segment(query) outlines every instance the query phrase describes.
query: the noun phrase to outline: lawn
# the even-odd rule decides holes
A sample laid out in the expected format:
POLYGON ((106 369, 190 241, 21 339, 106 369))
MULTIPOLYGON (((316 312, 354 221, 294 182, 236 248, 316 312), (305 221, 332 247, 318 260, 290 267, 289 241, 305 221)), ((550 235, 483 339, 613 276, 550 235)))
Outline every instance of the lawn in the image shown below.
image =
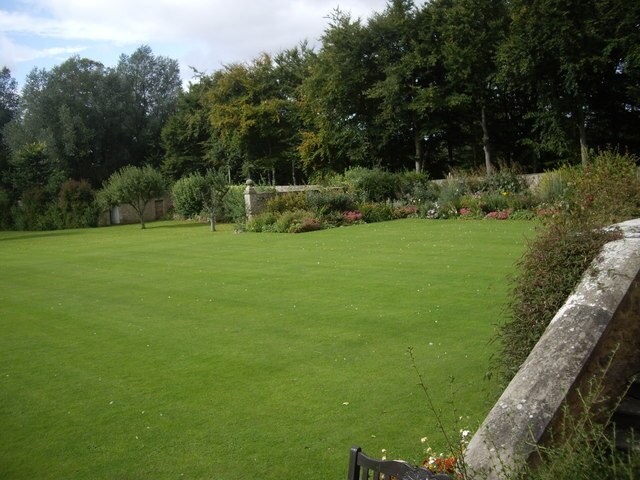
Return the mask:
POLYGON ((54 232, 0 232, 0 479, 297 479, 344 479, 349 448, 355 444, 376 457, 386 447, 390 456, 419 461, 423 435, 442 448, 443 441, 412 368, 407 348, 412 345, 419 368, 450 428, 474 428, 490 408, 498 387, 483 379, 496 346, 489 343, 506 299, 506 280, 534 227, 529 222, 404 220, 300 234, 233 234, 230 226, 212 235, 207 226, 168 222, 97 229, 54 232))

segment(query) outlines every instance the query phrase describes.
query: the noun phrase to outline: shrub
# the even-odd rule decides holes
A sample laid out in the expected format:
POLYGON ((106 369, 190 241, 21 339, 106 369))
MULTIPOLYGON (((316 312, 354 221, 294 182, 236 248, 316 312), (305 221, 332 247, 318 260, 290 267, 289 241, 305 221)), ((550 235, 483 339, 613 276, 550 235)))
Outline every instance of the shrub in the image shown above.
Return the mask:
POLYGON ((246 213, 244 197, 244 187, 240 186, 232 186, 224 198, 223 211, 223 218, 230 221, 234 222, 236 230, 239 231, 243 230, 246 222, 246 213))
POLYGON ((571 172, 571 167, 563 167, 556 170, 544 173, 542 176, 536 192, 540 202, 552 204, 563 201, 566 201, 568 198, 570 178, 573 174, 571 172))
POLYGON ((393 207, 393 218, 398 219, 406 218, 417 215, 418 207, 414 205, 400 205, 393 207))
POLYGON ((635 158, 631 156, 609 151, 601 153, 594 158, 592 162, 577 171, 573 181, 573 214, 592 219, 598 223, 604 225, 635 217, 640 214, 640 183, 635 158))
POLYGON ((316 212, 320 215, 325 215, 331 212, 337 212, 341 213, 347 211, 356 209, 357 203, 355 195, 338 189, 328 189, 320 191, 310 192, 307 198, 308 208, 316 212))
POLYGON ((62 222, 65 228, 80 228, 93 227, 97 226, 99 213, 99 209, 95 200, 95 195, 91 186, 87 180, 69 180, 61 185, 58 202, 61 212, 62 218, 62 222))
POLYGON ((307 212, 299 210, 293 211, 286 211, 278 215, 275 224, 275 231, 279 233, 288 233, 292 225, 292 224, 301 222, 303 219, 313 215, 307 212))
POLYGON ((24 191, 20 203, 12 208, 12 214, 17 230, 55 230, 63 227, 63 223, 62 214, 56 202, 52 202, 49 194, 43 187, 36 187, 24 191))
POLYGON ((306 217, 299 223, 294 223, 290 226, 289 231, 291 233, 301 233, 320 230, 323 228, 322 223, 316 218, 310 217, 306 217))
POLYGON ((377 168, 375 169, 353 168, 346 171, 344 175, 345 181, 365 202, 380 202, 398 199, 402 196, 402 181, 400 175, 377 168))
POLYGON ((498 328, 498 336, 501 341, 501 350, 498 367, 505 382, 510 380, 538 340, 550 321, 579 281, 604 244, 616 238, 618 233, 602 230, 604 226, 638 215, 639 187, 634 158, 610 152, 598 155, 590 165, 573 170, 572 185, 569 209, 555 210, 551 216, 547 217, 536 239, 529 243, 524 255, 517 264, 518 275, 513 280, 512 298, 509 304, 510 318, 498 328))
POLYGON ((458 214, 459 208, 456 204, 450 203, 445 203, 443 204, 438 201, 434 202, 421 205, 418 210, 418 216, 430 219, 444 219, 456 217, 458 214))
POLYGON ((254 217, 246 223, 246 230, 254 232, 262 232, 275 231, 274 226, 277 220, 276 215, 270 212, 266 212, 261 214, 254 217))
POLYGON ((407 203, 418 205, 430 202, 433 202, 437 200, 440 194, 440 187, 434 182, 429 181, 425 183, 416 183, 409 190, 405 190, 404 198, 407 203))
POLYGON ((363 217, 362 213, 359 211, 348 211, 343 213, 343 215, 344 223, 349 224, 350 224, 361 221, 363 217))
POLYGON ((304 210, 308 208, 306 194, 303 192, 292 192, 294 193, 278 194, 269 200, 266 205, 266 210, 275 213, 282 213, 287 211, 300 210, 304 210))
POLYGON ((509 208, 509 204, 508 195, 498 194, 485 194, 480 197, 479 201, 479 205, 482 212, 487 213, 501 210, 505 210, 509 208))
POLYGON ((513 212, 513 210, 509 209, 505 210, 502 210, 489 212, 485 217, 485 219, 506 220, 510 218, 510 216, 513 212))
POLYGON ((359 205, 358 209, 362 214, 362 219, 367 223, 372 223, 386 221, 394 219, 394 209, 392 205, 385 203, 375 203, 367 202, 359 205))
POLYGON ((204 208, 202 194, 204 178, 201 174, 192 174, 176 181, 173 186, 171 191, 175 212, 180 216, 184 218, 191 218, 199 216, 203 212, 204 208))
POLYGON ((527 188, 526 185, 515 170, 511 169, 502 169, 499 171, 495 172, 490 175, 483 177, 478 186, 478 191, 494 194, 502 194, 503 192, 512 193, 518 193, 523 191, 527 188))
POLYGON ((462 198, 465 194, 469 193, 463 181, 456 179, 449 179, 440 186, 439 196, 437 200, 440 205, 449 204, 453 205, 456 209, 459 209, 461 205, 460 203, 462 198))

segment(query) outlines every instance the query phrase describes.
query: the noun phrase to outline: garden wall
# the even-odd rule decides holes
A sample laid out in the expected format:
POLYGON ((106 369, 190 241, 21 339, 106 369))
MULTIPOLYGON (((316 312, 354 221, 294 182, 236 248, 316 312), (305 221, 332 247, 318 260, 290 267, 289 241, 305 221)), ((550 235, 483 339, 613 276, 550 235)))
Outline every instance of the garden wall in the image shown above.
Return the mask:
POLYGON ((318 185, 286 186, 274 186, 272 191, 259 192, 256 188, 253 180, 247 180, 244 193, 245 203, 245 208, 247 219, 250 219, 264 211, 268 201, 278 195, 299 192, 320 191, 326 188, 318 185))
MULTIPOLYGON (((139 223, 139 218, 136 212, 130 205, 124 204, 120 204, 101 214, 99 220, 99 226, 103 226, 123 224, 130 224, 139 223)), ((170 194, 166 194, 165 196, 153 199, 147 205, 144 211, 143 215, 145 222, 159 220, 164 218, 173 206, 172 198, 170 194)))
MULTIPOLYGON (((245 207, 247 219, 251 219, 264 211, 268 201, 277 195, 295 192, 310 191, 319 191, 327 188, 317 185, 289 186, 276 186, 270 191, 265 191, 261 192, 257 190, 252 180, 247 180, 244 193, 245 199, 245 207)), ((538 186, 543 174, 529 174, 520 176, 531 190, 535 190, 538 186)), ((450 179, 440 179, 438 180, 432 180, 435 184, 441 185, 450 179)))
POLYGON ((469 444, 465 458, 475 478, 501 479, 504 472, 535 458, 536 445, 544 444, 561 423, 565 411, 578 411, 581 405, 580 394, 589 393, 589 386, 593 379, 603 374, 604 395, 614 408, 616 402, 625 392, 630 382, 640 369, 640 218, 617 225, 623 233, 623 238, 606 244, 598 257, 584 275, 578 287, 558 312, 529 356, 491 411, 469 444))

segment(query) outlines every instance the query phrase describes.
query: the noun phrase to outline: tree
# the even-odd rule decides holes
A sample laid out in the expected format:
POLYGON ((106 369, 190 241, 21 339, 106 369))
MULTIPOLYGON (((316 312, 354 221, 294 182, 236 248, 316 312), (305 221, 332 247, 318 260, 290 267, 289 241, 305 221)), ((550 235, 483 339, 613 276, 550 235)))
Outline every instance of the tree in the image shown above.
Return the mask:
POLYGON ((28 75, 22 96, 23 115, 10 123, 6 128, 7 142, 14 154, 27 145, 35 143, 44 143, 53 160, 57 162, 68 177, 78 179, 85 178, 97 186, 118 168, 132 161, 129 151, 129 134, 126 130, 126 100, 122 84, 117 78, 114 71, 107 69, 101 64, 88 59, 75 56, 49 71, 35 69, 28 75))
POLYGON ((217 218, 226 196, 230 188, 226 174, 223 169, 209 169, 204 175, 199 173, 194 173, 180 179, 172 186, 172 193, 175 209, 177 213, 185 217, 190 217, 199 215, 204 211, 210 219, 211 232, 216 231, 216 226, 217 218))
POLYGON ((127 204, 131 206, 139 217, 142 229, 146 228, 144 220, 144 211, 150 201, 165 194, 167 186, 160 172, 148 165, 143 167, 130 166, 126 166, 111 175, 104 185, 100 193, 100 200, 103 206, 108 207, 120 204, 127 204))
POLYGON ((19 98, 17 90, 17 81, 11 76, 11 72, 7 67, 3 67, 0 71, 0 169, 3 165, 3 162, 8 154, 2 133, 4 126, 17 116, 19 111, 19 98))
POLYGON ((481 128, 486 171, 488 175, 493 171, 492 144, 489 111, 497 95, 495 77, 497 69, 496 62, 497 49, 502 42, 507 32, 508 18, 504 0, 440 0, 432 4, 437 11, 439 30, 436 35, 441 36, 443 61, 448 82, 448 102, 451 107, 460 106, 471 111, 481 128))
POLYGON ((161 138, 161 131, 168 118, 175 112, 179 93, 182 88, 178 62, 167 57, 155 56, 148 45, 143 45, 130 55, 121 55, 116 71, 124 84, 127 92, 128 112, 124 120, 132 135, 131 154, 136 161, 159 165, 163 157, 161 138))
POLYGON ((179 94, 175 113, 168 118, 161 132, 162 142, 165 154, 162 166, 163 173, 170 178, 177 180, 192 173, 205 171, 210 160, 209 149, 213 133, 208 117, 207 100, 207 93, 211 85, 211 77, 197 72, 198 76, 198 81, 189 85, 188 91, 179 94))
POLYGON ((375 62, 377 53, 369 31, 360 19, 353 20, 348 14, 335 10, 330 17, 330 23, 322 38, 322 46, 303 85, 303 128, 299 149, 305 169, 310 173, 316 171, 340 171, 351 165, 371 166, 378 163, 382 142, 377 134, 378 127, 374 124, 374 118, 377 113, 379 100, 368 95, 368 90, 383 77, 375 62))
MULTIPOLYGON (((0 199, 0 203, 8 205, 10 201, 8 196, 4 189, 6 185, 3 179, 3 172, 7 171, 10 155, 10 151, 5 141, 4 129, 6 125, 19 115, 19 97, 17 91, 17 81, 11 76, 11 72, 7 67, 3 67, 0 71, 0 199)), ((5 224, 0 217, 0 225, 5 224)))
POLYGON ((212 133, 209 145, 209 153, 213 165, 219 168, 225 166, 229 169, 243 169, 242 173, 248 176, 252 174, 265 175, 270 182, 275 182, 276 176, 285 176, 295 180, 295 164, 298 157, 300 110, 299 88, 313 53, 303 44, 299 47, 279 53, 274 57, 265 53, 248 64, 237 63, 226 66, 212 75, 207 93, 207 109, 212 133))
POLYGON ((368 25, 373 38, 380 39, 376 51, 376 56, 385 76, 369 89, 368 96, 380 100, 374 121, 380 125, 383 141, 388 142, 396 139, 403 144, 413 144, 413 159, 416 172, 422 171, 425 154, 425 139, 436 137, 441 130, 442 97, 441 92, 444 74, 441 60, 433 40, 434 26, 426 8, 419 12, 412 0, 395 0, 390 2, 385 12, 373 16, 368 25))
POLYGON ((211 232, 216 231, 216 225, 217 217, 220 208, 223 203, 224 199, 230 188, 225 174, 222 170, 217 170, 211 169, 204 175, 203 180, 201 193, 204 210, 208 214, 210 221, 211 232))
POLYGON ((637 88, 638 44, 640 37, 637 21, 640 10, 639 3, 620 0, 541 0, 534 2, 518 0, 512 2, 512 21, 511 32, 500 52, 503 76, 516 86, 528 92, 537 101, 532 113, 542 149, 558 154, 562 150, 570 151, 579 144, 580 157, 584 165, 589 161, 589 148, 598 131, 600 145, 627 143, 631 134, 637 149, 637 127, 621 138, 620 132, 625 132, 628 125, 638 126, 639 100, 632 89, 637 88))
POLYGON ((4 180, 13 191, 18 198, 27 190, 35 188, 39 188, 44 190, 51 195, 55 195, 65 179, 65 174, 57 161, 51 157, 45 144, 41 142, 36 142, 24 146, 10 158, 8 166, 4 173, 4 180))

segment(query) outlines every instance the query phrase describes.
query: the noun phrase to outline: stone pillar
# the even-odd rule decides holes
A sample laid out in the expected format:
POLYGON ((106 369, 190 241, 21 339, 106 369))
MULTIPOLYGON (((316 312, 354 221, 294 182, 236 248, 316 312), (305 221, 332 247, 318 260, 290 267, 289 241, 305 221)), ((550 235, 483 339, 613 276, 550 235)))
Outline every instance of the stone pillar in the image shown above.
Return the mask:
POLYGON ((244 196, 245 208, 247 220, 249 220, 257 213, 257 209, 258 197, 254 182, 250 179, 246 179, 246 187, 244 191, 244 196))

